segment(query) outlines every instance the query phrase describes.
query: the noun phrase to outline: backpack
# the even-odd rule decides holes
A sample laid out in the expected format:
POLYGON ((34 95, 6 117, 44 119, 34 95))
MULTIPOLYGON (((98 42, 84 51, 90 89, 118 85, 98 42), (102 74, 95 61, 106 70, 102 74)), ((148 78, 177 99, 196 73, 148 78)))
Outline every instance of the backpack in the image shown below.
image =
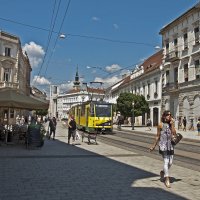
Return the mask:
POLYGON ((69 123, 69 125, 72 127, 69 129, 73 130, 76 130, 76 124, 75 120, 71 120, 69 123))

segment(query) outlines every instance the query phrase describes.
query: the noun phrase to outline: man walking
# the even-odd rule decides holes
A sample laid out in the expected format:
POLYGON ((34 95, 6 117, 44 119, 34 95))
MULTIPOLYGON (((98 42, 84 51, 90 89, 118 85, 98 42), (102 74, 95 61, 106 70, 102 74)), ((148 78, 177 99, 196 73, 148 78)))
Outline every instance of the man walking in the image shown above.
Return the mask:
POLYGON ((68 121, 68 144, 70 144, 70 142, 71 136, 73 140, 72 139, 73 143, 75 141, 76 127, 76 122, 73 115, 71 115, 68 121))
POLYGON ((52 132, 53 134, 53 140, 55 140, 55 134, 57 122, 56 123, 56 119, 54 116, 51 120, 50 118, 49 124, 50 132, 49 140, 51 138, 52 132))

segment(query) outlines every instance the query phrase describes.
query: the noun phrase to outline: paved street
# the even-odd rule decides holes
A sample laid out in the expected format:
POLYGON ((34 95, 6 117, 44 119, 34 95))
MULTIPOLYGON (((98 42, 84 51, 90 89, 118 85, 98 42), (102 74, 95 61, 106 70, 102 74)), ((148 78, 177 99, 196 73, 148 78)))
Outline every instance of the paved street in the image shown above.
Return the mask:
POLYGON ((98 142, 98 146, 94 144, 90 145, 84 142, 76 145, 67 145, 67 129, 60 123, 58 123, 57 133, 55 141, 51 140, 46 140, 44 145, 41 149, 33 150, 28 150, 22 145, 4 145, 0 146, 0 200, 28 200, 37 199, 41 200, 66 199, 86 200, 90 199, 101 200, 118 200, 145 199, 145 200, 162 199, 193 199, 197 200, 200 199, 199 191, 200 181, 200 176, 198 172, 177 166, 172 166, 171 174, 172 188, 167 189, 159 178, 159 173, 162 168, 162 162, 142 155, 98 142))
MULTIPOLYGON (((196 130, 192 131, 194 130, 188 130, 188 129, 185 131, 181 130, 183 129, 178 130, 176 129, 177 132, 182 134, 183 136, 183 138, 192 139, 200 141, 200 136, 198 135, 198 131, 196 130)), ((134 129, 134 131, 139 132, 146 132, 147 134, 149 133, 156 134, 157 132, 157 128, 155 127, 151 127, 151 131, 150 129, 149 131, 147 127, 141 127, 135 126, 134 129)), ((122 125, 122 130, 125 130, 132 131, 132 127, 130 126, 122 125)), ((115 125, 114 124, 114 128, 117 129, 117 126, 115 125)))

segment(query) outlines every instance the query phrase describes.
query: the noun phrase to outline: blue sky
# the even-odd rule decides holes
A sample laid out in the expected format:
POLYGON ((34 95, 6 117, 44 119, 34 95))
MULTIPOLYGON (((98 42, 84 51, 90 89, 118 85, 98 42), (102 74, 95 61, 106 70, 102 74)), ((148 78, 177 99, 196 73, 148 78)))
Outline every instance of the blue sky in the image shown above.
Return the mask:
POLYGON ((155 46, 161 46, 161 36, 158 34, 161 28, 182 14, 197 3, 199 0, 105 0, 33 0, 0 0, 0 29, 20 37, 23 49, 27 51, 32 64, 32 80, 34 79, 34 85, 41 89, 48 90, 48 84, 63 84, 64 91, 68 89, 74 79, 77 67, 82 81, 86 82, 95 81, 102 81, 106 87, 119 80, 122 74, 127 73, 137 64, 154 53, 155 53, 155 46), (58 38, 59 32, 65 34, 65 39, 58 38), (51 18, 56 22, 51 27, 51 18), (47 39, 52 32, 51 39, 47 39), (53 32, 49 31, 54 27, 53 32), (67 16, 64 18, 65 12, 67 16), (60 7, 58 6, 60 1, 60 7))

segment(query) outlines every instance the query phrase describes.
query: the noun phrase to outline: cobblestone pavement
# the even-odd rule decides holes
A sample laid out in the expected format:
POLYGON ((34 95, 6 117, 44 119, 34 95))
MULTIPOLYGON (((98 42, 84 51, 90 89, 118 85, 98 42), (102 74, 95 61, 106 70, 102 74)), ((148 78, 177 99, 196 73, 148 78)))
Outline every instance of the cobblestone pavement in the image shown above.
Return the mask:
POLYGON ((151 158, 147 157, 125 150, 98 142, 98 146, 94 144, 90 145, 84 142, 77 142, 76 145, 67 145, 67 129, 63 127, 59 122, 55 141, 51 140, 46 140, 44 145, 41 149, 27 150, 24 145, 4 145, 0 146, 0 200, 30 200, 34 199, 41 200, 64 200, 68 199, 81 200, 124 200, 143 199, 147 200, 162 199, 174 199, 178 200, 185 199, 189 199, 196 200, 200 199, 199 195, 200 177, 199 172, 187 169, 177 166, 172 166, 171 173, 172 188, 167 189, 159 178, 159 172, 162 167, 162 162, 151 158))

